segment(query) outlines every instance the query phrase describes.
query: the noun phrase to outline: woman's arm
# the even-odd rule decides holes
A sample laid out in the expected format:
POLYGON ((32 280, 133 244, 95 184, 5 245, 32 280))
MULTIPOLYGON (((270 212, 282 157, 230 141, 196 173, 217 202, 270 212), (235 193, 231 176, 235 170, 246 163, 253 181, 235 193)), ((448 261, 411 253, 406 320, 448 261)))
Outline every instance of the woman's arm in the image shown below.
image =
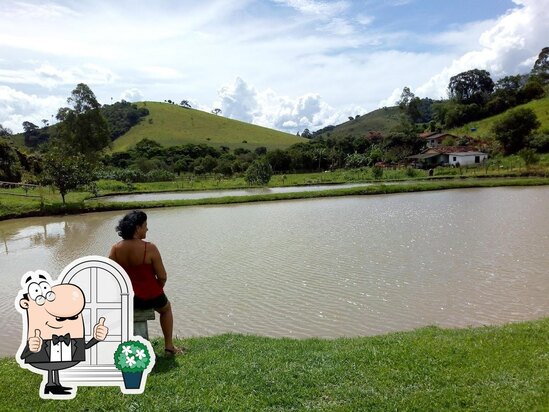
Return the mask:
POLYGON ((151 254, 151 258, 155 274, 159 283, 163 288, 167 280, 167 274, 159 251, 155 245, 151 243, 149 246, 151 254))

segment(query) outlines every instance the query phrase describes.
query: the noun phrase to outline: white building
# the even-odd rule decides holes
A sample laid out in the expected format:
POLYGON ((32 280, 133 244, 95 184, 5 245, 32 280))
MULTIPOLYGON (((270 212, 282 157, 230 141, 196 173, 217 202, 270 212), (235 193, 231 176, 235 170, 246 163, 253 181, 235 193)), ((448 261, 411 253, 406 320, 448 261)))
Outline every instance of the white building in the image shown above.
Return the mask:
POLYGON ((448 153, 448 163, 453 166, 463 166, 479 164, 485 162, 488 157, 487 153, 480 152, 460 152, 448 153))

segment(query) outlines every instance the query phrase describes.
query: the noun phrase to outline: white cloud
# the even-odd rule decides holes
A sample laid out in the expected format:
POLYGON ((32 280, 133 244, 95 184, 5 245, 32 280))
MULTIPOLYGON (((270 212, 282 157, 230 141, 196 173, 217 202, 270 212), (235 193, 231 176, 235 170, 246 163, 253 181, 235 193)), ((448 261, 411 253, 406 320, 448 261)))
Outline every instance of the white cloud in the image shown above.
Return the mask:
POLYGON ((170 67, 158 66, 145 66, 138 69, 144 73, 150 78, 164 80, 168 80, 181 79, 186 77, 176 69, 170 67))
POLYGON ((79 83, 100 84, 112 84, 118 77, 112 71, 94 64, 85 64, 79 67, 73 67, 64 69, 60 69, 49 64, 43 64, 33 69, 20 69, 16 70, 10 69, 0 69, 0 82, 10 84, 19 84, 36 85, 51 89, 61 85, 75 85, 79 83))
POLYGON ((22 121, 29 121, 41 126, 41 120, 45 119, 51 122, 55 121, 51 116, 56 114, 59 107, 62 107, 66 102, 66 98, 55 96, 39 97, 33 94, 27 94, 9 87, 0 85, 0 117, 2 125, 11 129, 16 133, 22 131, 22 121))
POLYGON ((144 98, 143 94, 139 89, 135 88, 131 88, 124 91, 120 96, 121 99, 127 101, 132 102, 136 102, 144 100, 144 98))
POLYGON ((395 88, 389 97, 380 101, 379 106, 380 107, 387 107, 396 105, 398 100, 400 100, 403 88, 395 88))
POLYGON ((355 33, 354 27, 347 20, 340 18, 334 18, 329 21, 322 29, 323 30, 338 36, 345 36, 350 35, 355 33))
POLYGON ((365 113, 365 108, 357 106, 350 106, 341 111, 337 111, 322 99, 318 94, 310 93, 294 98, 280 95, 271 89, 259 91, 238 77, 233 84, 222 87, 219 92, 220 101, 215 104, 220 106, 225 116, 231 118, 243 120, 254 124, 277 129, 292 133, 305 129, 316 130, 331 124, 337 124, 347 120, 348 116, 365 113))
POLYGON ((492 27, 482 33, 478 38, 479 47, 462 55, 441 71, 419 87, 416 91, 418 95, 438 98, 447 96, 447 87, 450 77, 462 72, 475 68, 488 70, 494 79, 507 75, 527 72, 532 68, 527 66, 527 62, 531 61, 547 43, 549 36, 549 0, 513 0, 519 6, 498 19, 492 27))
POLYGON ((254 88, 249 86, 238 76, 233 84, 222 87, 218 92, 218 94, 221 99, 219 105, 222 111, 225 116, 234 119, 238 119, 247 122, 252 122, 257 115, 258 103, 256 99, 257 93, 254 88))
POLYGON ((304 14, 322 17, 329 17, 341 13, 349 8, 349 3, 345 1, 328 1, 324 2, 312 0, 274 0, 276 3, 283 4, 296 10, 304 14))
POLYGON ((375 19, 374 17, 369 15, 363 14, 358 14, 355 19, 357 22, 358 23, 363 26, 367 26, 371 24, 375 19))
POLYGON ((8 14, 13 18, 26 18, 49 19, 68 17, 74 18, 80 15, 73 10, 64 6, 56 4, 50 4, 46 3, 42 4, 31 3, 23 1, 19 1, 15 2, 10 2, 0 5, 0 14, 8 14))

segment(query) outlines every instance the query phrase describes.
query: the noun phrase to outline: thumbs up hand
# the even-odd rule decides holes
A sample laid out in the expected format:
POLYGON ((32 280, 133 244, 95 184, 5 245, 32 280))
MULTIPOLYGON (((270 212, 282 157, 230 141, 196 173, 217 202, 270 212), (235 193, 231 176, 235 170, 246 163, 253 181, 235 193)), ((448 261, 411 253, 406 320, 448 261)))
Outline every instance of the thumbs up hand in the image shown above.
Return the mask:
POLYGON ((104 317, 101 317, 98 323, 94 326, 93 335, 94 338, 99 341, 102 341, 107 337, 108 333, 108 329, 109 328, 104 325, 105 319, 104 317))
POLYGON ((41 331, 38 329, 35 330, 35 334, 34 336, 29 338, 28 340, 29 350, 32 352, 39 352, 41 349, 43 341, 41 337, 41 331))

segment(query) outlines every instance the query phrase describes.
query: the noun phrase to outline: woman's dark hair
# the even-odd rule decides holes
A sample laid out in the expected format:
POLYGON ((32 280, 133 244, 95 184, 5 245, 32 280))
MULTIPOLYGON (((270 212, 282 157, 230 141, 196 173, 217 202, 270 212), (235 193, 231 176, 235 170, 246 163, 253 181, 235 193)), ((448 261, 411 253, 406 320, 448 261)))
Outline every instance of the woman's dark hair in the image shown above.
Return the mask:
POLYGON ((138 210, 134 210, 126 215, 120 220, 116 229, 117 233, 125 240, 132 239, 138 226, 143 225, 147 220, 147 215, 142 211, 138 210))

